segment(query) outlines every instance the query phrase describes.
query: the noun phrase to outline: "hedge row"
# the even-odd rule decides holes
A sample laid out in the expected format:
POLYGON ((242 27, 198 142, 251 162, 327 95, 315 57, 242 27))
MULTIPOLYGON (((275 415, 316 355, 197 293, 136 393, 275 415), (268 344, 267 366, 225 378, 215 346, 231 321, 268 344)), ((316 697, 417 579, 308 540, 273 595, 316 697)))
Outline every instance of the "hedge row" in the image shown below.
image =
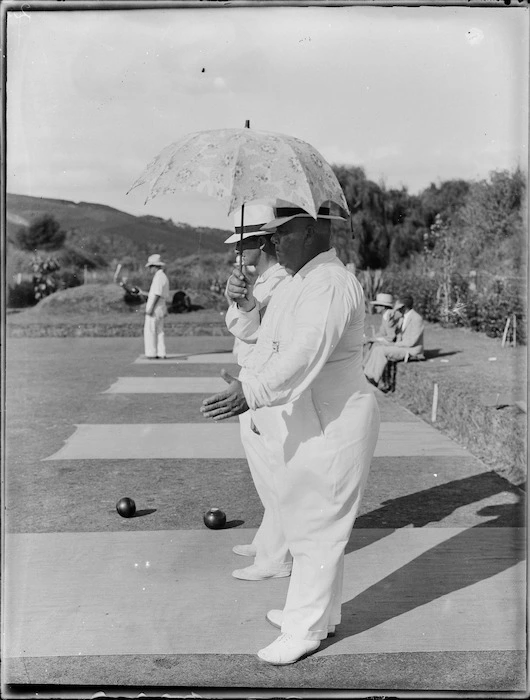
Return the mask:
MULTIPOLYGON (((380 291, 398 296, 405 293, 413 295, 415 309, 428 321, 439 323, 443 326, 464 327, 484 333, 491 338, 502 338, 508 317, 516 317, 517 343, 526 344, 526 321, 525 290, 519 285, 509 280, 493 279, 485 288, 474 290, 461 276, 457 276, 451 281, 450 296, 450 313, 448 318, 444 317, 442 301, 440 297, 440 279, 406 271, 391 273, 385 271, 380 291)), ((511 321, 509 333, 514 325, 511 321)))

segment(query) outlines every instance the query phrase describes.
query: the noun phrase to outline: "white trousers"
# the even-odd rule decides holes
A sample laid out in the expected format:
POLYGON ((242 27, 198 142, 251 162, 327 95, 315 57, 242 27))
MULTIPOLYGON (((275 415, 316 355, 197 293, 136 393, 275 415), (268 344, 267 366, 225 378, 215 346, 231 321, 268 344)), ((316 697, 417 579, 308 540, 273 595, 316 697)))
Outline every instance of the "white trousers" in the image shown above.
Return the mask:
POLYGON ((166 357, 166 352, 164 332, 164 313, 160 311, 156 308, 153 316, 145 315, 144 330, 144 349, 146 357, 166 357))
POLYGON ((256 549, 256 555, 254 563, 261 568, 268 569, 280 567, 291 559, 281 525, 278 498, 274 491, 274 485, 270 459, 267 449, 267 444, 261 435, 256 434, 251 428, 252 412, 247 411, 239 415, 241 440, 255 487, 264 509, 263 519, 253 539, 252 543, 256 549))
POLYGON ((378 383, 381 380, 384 370, 389 360, 403 360, 410 352, 411 348, 399 347, 395 347, 392 345, 374 344, 364 364, 364 372, 366 376, 371 378, 378 383))
POLYGON ((350 537, 360 504, 379 433, 380 418, 377 403, 371 389, 367 389, 334 400, 332 391, 316 396, 309 390, 296 402, 281 414, 285 434, 277 440, 272 434, 273 476, 283 532, 293 559, 293 567, 283 613, 282 633, 310 640, 325 639, 328 626, 340 624, 345 547, 350 537))

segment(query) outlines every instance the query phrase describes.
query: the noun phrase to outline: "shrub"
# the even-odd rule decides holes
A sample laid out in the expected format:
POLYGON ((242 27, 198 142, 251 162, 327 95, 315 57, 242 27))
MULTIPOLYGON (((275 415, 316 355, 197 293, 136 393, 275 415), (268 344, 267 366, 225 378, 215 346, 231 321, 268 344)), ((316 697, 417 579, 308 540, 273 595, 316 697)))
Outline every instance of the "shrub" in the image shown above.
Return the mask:
POLYGON ((524 300, 524 290, 521 286, 504 279, 493 279, 489 285, 478 291, 471 290, 466 280, 456 273, 451 278, 449 307, 450 311, 449 316, 445 319, 440 296, 441 277, 433 271, 429 274, 420 274, 415 271, 392 271, 384 270, 384 291, 398 296, 404 293, 410 293, 414 300, 414 308, 423 316, 426 321, 439 323, 443 326, 459 326, 482 332, 492 338, 502 338, 507 318, 515 313, 517 325, 517 343, 526 343, 526 316, 524 300))
POLYGON ((65 241, 66 237, 66 232, 61 229, 59 222, 56 221, 53 216, 47 214, 37 219, 27 228, 23 227, 17 233, 16 237, 18 245, 24 250, 30 251, 39 250, 53 251, 61 248, 65 241))
POLYGON ((11 308, 24 308, 34 306, 37 301, 35 298, 34 287, 33 283, 29 281, 23 281, 19 284, 8 287, 7 306, 11 308))
POLYGON ((82 274, 77 270, 63 270, 57 273, 56 272, 57 286, 58 290, 65 289, 80 286, 83 282, 82 278, 82 274))
POLYGON ((517 326, 517 342, 526 343, 526 317, 522 291, 519 287, 503 280, 494 280, 490 287, 482 291, 470 293, 467 302, 467 315, 469 326, 474 330, 483 332, 490 337, 501 338, 503 335, 507 319, 515 314, 517 326))
POLYGON ((60 267, 58 262, 52 258, 43 259, 39 256, 35 256, 32 261, 31 266, 33 273, 33 280, 34 296, 37 301, 46 297, 55 292, 58 286, 57 279, 57 272, 60 267))

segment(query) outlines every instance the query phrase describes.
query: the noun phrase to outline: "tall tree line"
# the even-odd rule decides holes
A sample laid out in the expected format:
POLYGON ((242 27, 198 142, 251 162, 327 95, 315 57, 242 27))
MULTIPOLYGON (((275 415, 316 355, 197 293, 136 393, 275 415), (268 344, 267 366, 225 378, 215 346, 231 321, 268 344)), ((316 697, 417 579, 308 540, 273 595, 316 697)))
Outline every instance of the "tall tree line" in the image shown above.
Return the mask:
POLYGON ((413 267, 424 261, 435 242, 432 233, 435 222, 444 221, 444 235, 451 237, 451 244, 460 248, 459 265, 462 271, 479 268, 510 274, 522 274, 525 247, 523 217, 526 182, 521 169, 492 171, 487 179, 476 181, 454 179, 431 185, 416 195, 409 194, 407 188, 393 189, 369 180, 362 167, 333 166, 335 173, 344 191, 352 216, 351 223, 334 223, 333 242, 343 262, 353 262, 358 269, 384 269, 388 267, 413 267))

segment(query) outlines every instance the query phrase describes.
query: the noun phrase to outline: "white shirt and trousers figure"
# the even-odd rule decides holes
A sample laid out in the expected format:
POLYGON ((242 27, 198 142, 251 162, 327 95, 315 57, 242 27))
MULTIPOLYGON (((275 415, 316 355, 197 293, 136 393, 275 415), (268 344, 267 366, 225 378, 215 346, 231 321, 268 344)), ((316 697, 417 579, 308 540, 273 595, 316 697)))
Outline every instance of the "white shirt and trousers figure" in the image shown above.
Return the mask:
POLYGON ((170 295, 168 279, 162 268, 166 265, 161 261, 160 255, 156 254, 150 256, 146 265, 149 270, 154 272, 153 278, 147 298, 144 327, 144 349, 146 357, 152 359, 162 359, 166 357, 166 352, 164 332, 164 318, 167 314, 167 302, 170 295))
MULTIPOLYGON (((274 487, 271 471, 271 463, 266 442, 253 426, 249 410, 239 415, 241 440, 255 487, 264 509, 263 519, 250 545, 237 545, 233 548, 235 553, 255 557, 253 566, 233 571, 233 577, 247 580, 258 580, 288 576, 292 568, 291 558, 279 520, 277 509, 277 498, 273 491, 274 487)), ((258 334, 254 327, 253 318, 249 321, 248 315, 231 301, 225 317, 228 330, 236 337, 234 349, 239 367, 244 367, 252 354, 258 334)), ((256 239, 266 234, 259 229, 274 217, 273 207, 258 205, 246 205, 245 212, 243 238, 243 263, 246 255, 252 260, 263 261, 264 254, 259 252, 256 239)), ((263 318, 274 289, 287 275, 286 270, 271 258, 271 265, 258 275, 253 286, 253 295, 256 302, 256 313, 263 318)), ((224 242, 241 246, 240 210, 234 214, 235 233, 224 242)))
POLYGON ((402 318, 397 328, 395 341, 382 344, 374 344, 365 362, 364 371, 370 382, 377 386, 381 380, 388 361, 395 361, 406 360, 410 356, 423 358, 424 336, 424 322, 422 316, 412 308, 413 301, 411 295, 405 295, 396 301, 395 307, 403 312, 402 318))
POLYGON ((364 376, 362 362, 365 311, 363 290, 355 276, 347 270, 329 244, 329 235, 307 222, 307 212, 283 219, 278 209, 278 218, 268 224, 279 228, 272 238, 277 250, 279 262, 290 268, 284 260, 297 247, 315 256, 276 287, 261 324, 258 309, 247 311, 248 330, 259 331, 255 348, 241 371, 233 392, 243 391, 253 421, 268 445, 268 454, 273 456, 272 475, 280 521, 293 562, 288 592, 283 610, 271 610, 267 615, 268 622, 281 629, 282 635, 257 655, 263 660, 278 665, 292 663, 315 650, 341 620, 344 553, 359 507, 379 433, 380 416, 373 390, 364 376), (305 224, 293 223, 300 216, 305 224), (287 222, 284 235, 280 227, 287 222))

